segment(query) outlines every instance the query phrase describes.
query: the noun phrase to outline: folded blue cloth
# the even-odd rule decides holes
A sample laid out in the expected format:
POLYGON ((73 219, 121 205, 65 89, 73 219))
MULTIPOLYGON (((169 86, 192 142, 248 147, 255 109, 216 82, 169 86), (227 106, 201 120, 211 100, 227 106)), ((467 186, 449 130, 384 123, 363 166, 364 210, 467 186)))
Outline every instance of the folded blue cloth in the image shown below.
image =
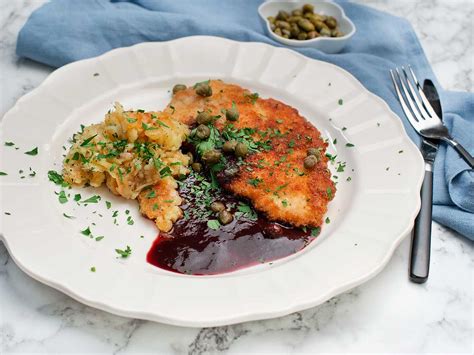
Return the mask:
MULTIPOLYGON (((96 56, 112 49, 147 41, 165 41, 189 35, 214 35, 242 41, 259 41, 277 46, 281 45, 267 37, 257 14, 257 8, 261 1, 255 0, 238 1, 212 0, 54 0, 35 11, 28 20, 18 36, 17 55, 57 67, 81 59, 96 56)), ((371 91, 384 99, 401 118, 409 135, 418 144, 419 137, 406 120, 395 95, 388 72, 390 68, 402 65, 411 64, 420 79, 435 77, 411 26, 406 20, 357 4, 340 2, 346 13, 357 26, 357 32, 350 43, 341 54, 328 55, 311 48, 294 49, 309 57, 333 63, 344 68, 353 74, 371 91)), ((474 241, 474 171, 468 167, 453 149, 442 144, 435 165, 433 218, 474 241)), ((474 95, 470 93, 457 93, 440 90, 446 124, 456 139, 473 155, 474 151, 474 95)))

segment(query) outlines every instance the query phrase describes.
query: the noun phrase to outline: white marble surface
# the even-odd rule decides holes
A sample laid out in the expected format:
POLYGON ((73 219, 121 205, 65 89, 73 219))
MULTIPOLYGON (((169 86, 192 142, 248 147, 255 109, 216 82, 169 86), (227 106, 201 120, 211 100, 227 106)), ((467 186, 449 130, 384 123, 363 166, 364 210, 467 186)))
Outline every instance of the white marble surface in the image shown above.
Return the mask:
MULTIPOLYGON (((131 353, 198 354, 221 352, 231 354, 254 353, 398 353, 474 353, 473 312, 473 292, 474 244, 434 223, 432 253, 431 275, 428 284, 416 285, 409 282, 407 276, 409 241, 402 243, 385 270, 369 282, 318 307, 277 319, 209 329, 181 328, 119 317, 82 305, 66 296, 32 279, 19 270, 8 254, 4 246, 0 242, 0 353, 131 353)), ((473 91, 473 35, 474 1, 395 1, 367 0, 361 2, 409 19, 415 28, 438 77, 446 89, 473 91)), ((45 0, 0 0, 0 118, 23 95, 40 84, 51 71, 48 67, 15 57, 14 50, 17 33, 30 13, 45 0)))

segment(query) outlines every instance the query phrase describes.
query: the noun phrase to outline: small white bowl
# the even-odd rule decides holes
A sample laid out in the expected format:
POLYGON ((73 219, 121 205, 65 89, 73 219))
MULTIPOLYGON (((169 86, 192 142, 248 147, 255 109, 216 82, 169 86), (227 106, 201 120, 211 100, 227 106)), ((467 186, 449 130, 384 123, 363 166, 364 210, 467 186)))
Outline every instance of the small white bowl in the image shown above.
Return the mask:
POLYGON ((349 41, 356 31, 356 28, 352 21, 346 16, 344 10, 337 4, 325 1, 309 0, 304 1, 271 1, 265 2, 259 6, 258 11, 261 19, 266 27, 267 32, 270 37, 279 42, 289 46, 300 47, 312 47, 327 53, 339 53, 349 41), (267 17, 277 15, 278 11, 283 10, 290 13, 292 10, 299 9, 306 3, 314 5, 315 13, 323 15, 332 16, 337 20, 340 31, 345 35, 341 37, 319 37, 308 40, 302 40, 286 39, 275 34, 271 29, 267 17))

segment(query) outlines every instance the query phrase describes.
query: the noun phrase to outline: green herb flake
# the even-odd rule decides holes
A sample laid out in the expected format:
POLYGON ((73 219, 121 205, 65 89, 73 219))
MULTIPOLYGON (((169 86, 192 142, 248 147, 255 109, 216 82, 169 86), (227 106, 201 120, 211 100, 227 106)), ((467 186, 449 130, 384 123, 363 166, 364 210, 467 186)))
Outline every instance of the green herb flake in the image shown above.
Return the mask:
POLYGON ((90 142, 98 135, 96 134, 86 139, 82 142, 80 146, 82 147, 86 147, 90 145, 90 142))
POLYGON ((346 145, 344 146, 349 147, 354 147, 355 145, 351 143, 346 143, 346 145))
POLYGON ((315 227, 317 228, 312 228, 311 231, 311 236, 315 236, 314 237, 319 235, 321 230, 321 228, 319 227, 315 227))
POLYGON ((31 150, 24 153, 25 154, 32 156, 36 156, 38 153, 38 148, 36 147, 31 150))
POLYGON ((122 258, 126 258, 131 255, 132 251, 130 247, 130 246, 127 245, 125 250, 119 249, 115 249, 115 252, 121 256, 122 258))
POLYGON ((132 124, 138 121, 136 120, 138 119, 133 118, 127 117, 127 121, 132 124))
POLYGON ((87 227, 87 228, 81 231, 81 234, 85 236, 90 236, 91 234, 90 227, 87 227))
POLYGON ((326 217, 325 222, 327 224, 331 223, 330 222, 330 218, 328 217, 326 217))
POLYGON ((337 143, 337 139, 336 137, 333 141, 333 144, 336 145, 337 143))
POLYGON ((98 203, 101 199, 102 198, 98 195, 95 195, 85 200, 84 200, 80 202, 84 204, 91 203, 98 203))
POLYGON ((91 272, 96 272, 96 267, 94 266, 93 265, 90 269, 91 272))
POLYGON ((112 203, 108 201, 105 201, 107 209, 110 209, 112 205, 112 203))
POLYGON ((81 200, 81 194, 75 194, 74 197, 74 201, 76 201, 77 202, 81 200))
POLYGON ((245 92, 244 97, 246 98, 253 104, 255 104, 259 97, 259 94, 258 93, 246 94, 245 92))
POLYGON ((329 186, 326 191, 327 195, 329 199, 332 199, 332 190, 329 186))
POLYGON ((343 99, 339 99, 338 102, 339 105, 343 105, 343 99))
POLYGON ((64 191, 62 190, 61 190, 58 196, 58 199, 61 204, 67 203, 68 201, 68 199, 64 191))
POLYGON ((63 213, 63 216, 66 218, 70 219, 74 219, 76 217, 68 215, 65 213, 63 213))
POLYGON ((145 196, 149 199, 156 197, 156 193, 155 190, 152 190, 145 196))
POLYGON ((4 212, 4 214, 9 216, 12 214, 9 212, 4 212))
POLYGON ((98 236, 94 239, 97 241, 99 241, 103 239, 105 237, 103 236, 98 236))
POLYGON ((12 142, 5 142, 4 145, 7 146, 13 146, 16 144, 12 142))
POLYGON ((252 178, 247 181, 248 183, 249 184, 255 187, 256 187, 261 183, 263 182, 263 179, 257 178, 252 178))
POLYGON ((48 179, 57 185, 64 186, 62 187, 67 187, 70 185, 66 182, 65 182, 61 174, 53 170, 49 170, 51 171, 48 171, 48 179))
POLYGON ((346 127, 342 127, 342 131, 346 131, 348 129, 346 127))
POLYGON ((0 176, 7 176, 8 174, 6 172, 0 171, 0 176))
POLYGON ((350 176, 346 178, 346 181, 350 182, 352 179, 350 176))
POLYGON ((221 225, 219 221, 217 220, 208 220, 207 223, 208 228, 212 229, 213 230, 217 230, 219 229, 221 225))
POLYGON ((283 207, 287 207, 288 206, 288 202, 285 198, 285 200, 282 200, 282 203, 283 207))
POLYGON ((403 150, 399 150, 398 153, 400 154, 404 152, 403 150))

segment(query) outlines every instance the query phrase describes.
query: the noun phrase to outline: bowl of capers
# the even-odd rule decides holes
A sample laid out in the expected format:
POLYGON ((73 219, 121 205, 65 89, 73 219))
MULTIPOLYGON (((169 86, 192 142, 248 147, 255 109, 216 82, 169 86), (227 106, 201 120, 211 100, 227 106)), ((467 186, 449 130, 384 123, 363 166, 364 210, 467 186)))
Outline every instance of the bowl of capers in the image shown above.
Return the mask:
POLYGON ((340 52, 354 34, 356 30, 355 26, 352 22, 345 14, 343 9, 337 4, 325 1, 308 0, 306 1, 272 1, 264 2, 258 9, 259 15, 263 22, 269 36, 273 39, 288 46, 303 47, 310 47, 315 48, 327 53, 335 53, 340 52))

